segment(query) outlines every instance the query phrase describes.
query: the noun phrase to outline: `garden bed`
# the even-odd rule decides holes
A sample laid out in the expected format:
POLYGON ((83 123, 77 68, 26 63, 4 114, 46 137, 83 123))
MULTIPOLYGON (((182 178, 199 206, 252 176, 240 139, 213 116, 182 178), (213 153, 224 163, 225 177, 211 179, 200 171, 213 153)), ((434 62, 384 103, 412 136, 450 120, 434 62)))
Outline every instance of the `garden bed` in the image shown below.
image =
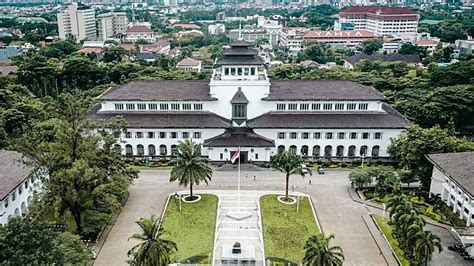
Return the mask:
POLYGON ((263 227, 263 233, 265 249, 265 254, 267 258, 280 258, 297 263, 301 263, 304 256, 304 246, 308 238, 313 235, 319 235, 321 232, 315 220, 309 199, 308 197, 300 197, 299 212, 296 213, 297 204, 288 205, 278 202, 277 195, 267 195, 260 198, 261 211, 263 227))
POLYGON ((178 250, 172 257, 172 261, 183 262, 192 261, 194 263, 210 263, 207 259, 210 255, 212 257, 214 238, 218 199, 215 195, 203 194, 198 202, 190 203, 181 202, 182 210, 180 214, 179 209, 179 199, 172 196, 170 200, 164 216, 163 225, 166 233, 164 238, 172 240, 177 244, 178 250))
POLYGON ((410 264, 408 260, 407 260, 405 256, 405 252, 399 247, 398 240, 394 238, 392 234, 393 228, 392 226, 388 224, 389 220, 388 219, 378 215, 374 215, 373 217, 377 224, 380 229, 386 238, 388 242, 395 254, 395 255, 402 266, 409 266, 410 264))

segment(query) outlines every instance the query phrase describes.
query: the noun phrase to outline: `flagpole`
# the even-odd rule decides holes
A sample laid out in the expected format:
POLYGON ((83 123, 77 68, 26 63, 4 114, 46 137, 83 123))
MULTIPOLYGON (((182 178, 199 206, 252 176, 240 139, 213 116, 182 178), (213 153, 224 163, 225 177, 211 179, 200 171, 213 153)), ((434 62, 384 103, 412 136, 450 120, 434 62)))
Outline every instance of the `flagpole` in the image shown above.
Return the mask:
POLYGON ((240 214, 240 145, 238 149, 239 154, 238 161, 239 159, 238 164, 238 211, 240 214))

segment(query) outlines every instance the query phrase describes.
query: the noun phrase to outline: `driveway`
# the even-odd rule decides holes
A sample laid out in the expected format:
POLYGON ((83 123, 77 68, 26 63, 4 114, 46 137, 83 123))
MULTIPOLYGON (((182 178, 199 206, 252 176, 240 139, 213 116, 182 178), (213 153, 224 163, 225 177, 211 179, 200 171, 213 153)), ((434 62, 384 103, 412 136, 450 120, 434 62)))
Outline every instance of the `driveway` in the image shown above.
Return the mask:
MULTIPOLYGON (((342 171, 330 171, 323 175, 316 175, 304 178, 297 176, 292 176, 290 183, 290 188, 312 195, 323 232, 327 235, 332 234, 336 235, 333 244, 343 247, 345 258, 345 265, 387 265, 362 217, 368 217, 368 210, 361 204, 354 202, 350 197, 347 190, 350 186, 348 180, 348 172, 342 171)), ((169 170, 145 170, 140 172, 139 178, 130 188, 130 197, 109 234, 105 243, 95 262, 95 265, 125 265, 127 257, 126 253, 134 244, 133 240, 128 241, 129 237, 140 230, 134 222, 141 217, 146 217, 152 214, 161 215, 168 194, 186 188, 178 187, 177 183, 169 183, 169 170)), ((241 190, 257 190, 284 191, 284 178, 281 173, 270 170, 256 171, 249 167, 250 171, 241 171, 241 190)), ((198 190, 235 190, 237 185, 237 171, 215 171, 211 182, 208 186, 204 184, 194 188, 198 190)), ((382 241, 379 245, 387 245, 382 241)))

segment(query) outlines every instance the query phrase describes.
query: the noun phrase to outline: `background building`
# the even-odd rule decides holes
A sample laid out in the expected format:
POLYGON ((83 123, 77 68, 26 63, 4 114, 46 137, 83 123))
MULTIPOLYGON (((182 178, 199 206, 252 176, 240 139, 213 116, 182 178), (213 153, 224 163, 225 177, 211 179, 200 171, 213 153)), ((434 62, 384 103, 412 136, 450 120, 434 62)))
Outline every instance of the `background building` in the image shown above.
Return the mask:
POLYGON ((354 6, 346 9, 339 13, 335 22, 334 27, 335 30, 342 30, 343 25, 352 24, 355 30, 366 30, 372 33, 376 36, 389 36, 402 38, 405 41, 413 42, 417 35, 418 22, 420 15, 406 8, 392 7, 366 6, 354 6))
POLYGON ((57 13, 59 36, 61 39, 72 38, 78 42, 85 39, 93 40, 97 38, 96 31, 96 26, 95 11, 92 9, 82 7, 80 8, 76 5, 70 5, 65 9, 57 13))
POLYGON ((97 16, 97 20, 98 38, 104 41, 113 36, 119 34, 123 34, 127 31, 128 20, 127 16, 125 12, 111 12, 109 13, 101 14, 97 16))
POLYGON ((330 44, 333 48, 338 49, 355 48, 359 46, 361 42, 370 39, 374 39, 374 34, 366 30, 349 30, 345 31, 309 31, 303 36, 303 40, 305 43, 313 41, 316 42, 330 44))

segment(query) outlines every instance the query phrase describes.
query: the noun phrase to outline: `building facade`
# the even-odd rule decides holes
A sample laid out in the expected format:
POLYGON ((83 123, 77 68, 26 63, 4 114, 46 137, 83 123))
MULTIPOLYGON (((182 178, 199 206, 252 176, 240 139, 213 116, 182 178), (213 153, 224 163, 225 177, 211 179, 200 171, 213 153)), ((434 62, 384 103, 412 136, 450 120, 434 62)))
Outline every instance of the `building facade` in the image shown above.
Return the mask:
POLYGON ((72 38, 78 42, 85 39, 93 40, 97 38, 96 31, 96 24, 95 11, 92 9, 82 8, 78 8, 78 6, 73 4, 74 5, 70 5, 65 9, 60 11, 57 15, 59 35, 60 39, 72 38))
POLYGON ((472 226, 474 219, 474 180, 473 176, 474 172, 474 152, 463 152, 459 153, 430 154, 425 157, 433 164, 433 169, 430 188, 430 193, 434 195, 439 195, 446 204, 452 208, 453 212, 458 214, 460 219, 466 220, 466 226, 472 226))
POLYGON ((302 51, 303 47, 303 36, 310 30, 306 28, 302 27, 283 27, 279 34, 279 46, 283 47, 288 49, 288 54, 292 56, 296 56, 302 51))
POLYGON ((98 38, 104 41, 118 34, 123 34, 127 31, 128 20, 127 16, 125 12, 112 12, 108 13, 97 15, 97 22, 98 38))
POLYGON ((126 35, 125 40, 127 42, 135 43, 139 40, 144 40, 149 43, 154 43, 156 40, 156 33, 152 31, 149 27, 140 25, 135 25, 137 26, 133 26, 126 31, 125 34, 126 35))
POLYGON ((48 175, 44 170, 39 170, 22 162, 22 155, 19 153, 11 151, 0 150, 0 165, 2 166, 0 169, 0 193, 0 224, 6 224, 14 217, 20 217, 26 214, 28 206, 32 203, 34 194, 42 190, 40 178, 48 175))
POLYGON ((359 46, 363 41, 374 38, 374 34, 366 30, 349 30, 345 31, 310 31, 306 33, 303 37, 303 46, 310 41, 329 44, 331 46, 336 49, 346 49, 355 48, 359 46))
POLYGON ((109 119, 120 114, 128 123, 128 130, 117 137, 117 143, 125 156, 147 158, 170 157, 178 142, 188 138, 203 145, 202 155, 208 157, 210 161, 223 162, 230 160, 233 153, 240 147, 242 152, 242 162, 267 163, 271 157, 285 150, 301 155, 309 160, 329 159, 333 160, 372 159, 389 159, 387 148, 393 139, 397 138, 409 124, 407 120, 387 104, 384 96, 373 88, 348 81, 326 80, 312 80, 270 81, 262 60, 257 56, 257 52, 244 41, 237 41, 224 51, 222 58, 218 59, 211 80, 191 80, 135 81, 110 89, 99 98, 100 103, 88 112, 90 119, 109 119))
POLYGON ((406 8, 392 7, 366 6, 354 6, 346 9, 338 14, 334 26, 334 30, 341 30, 342 25, 352 24, 355 30, 366 30, 372 33, 376 36, 389 36, 401 38, 406 42, 413 42, 417 35, 418 22, 420 15, 406 8))

